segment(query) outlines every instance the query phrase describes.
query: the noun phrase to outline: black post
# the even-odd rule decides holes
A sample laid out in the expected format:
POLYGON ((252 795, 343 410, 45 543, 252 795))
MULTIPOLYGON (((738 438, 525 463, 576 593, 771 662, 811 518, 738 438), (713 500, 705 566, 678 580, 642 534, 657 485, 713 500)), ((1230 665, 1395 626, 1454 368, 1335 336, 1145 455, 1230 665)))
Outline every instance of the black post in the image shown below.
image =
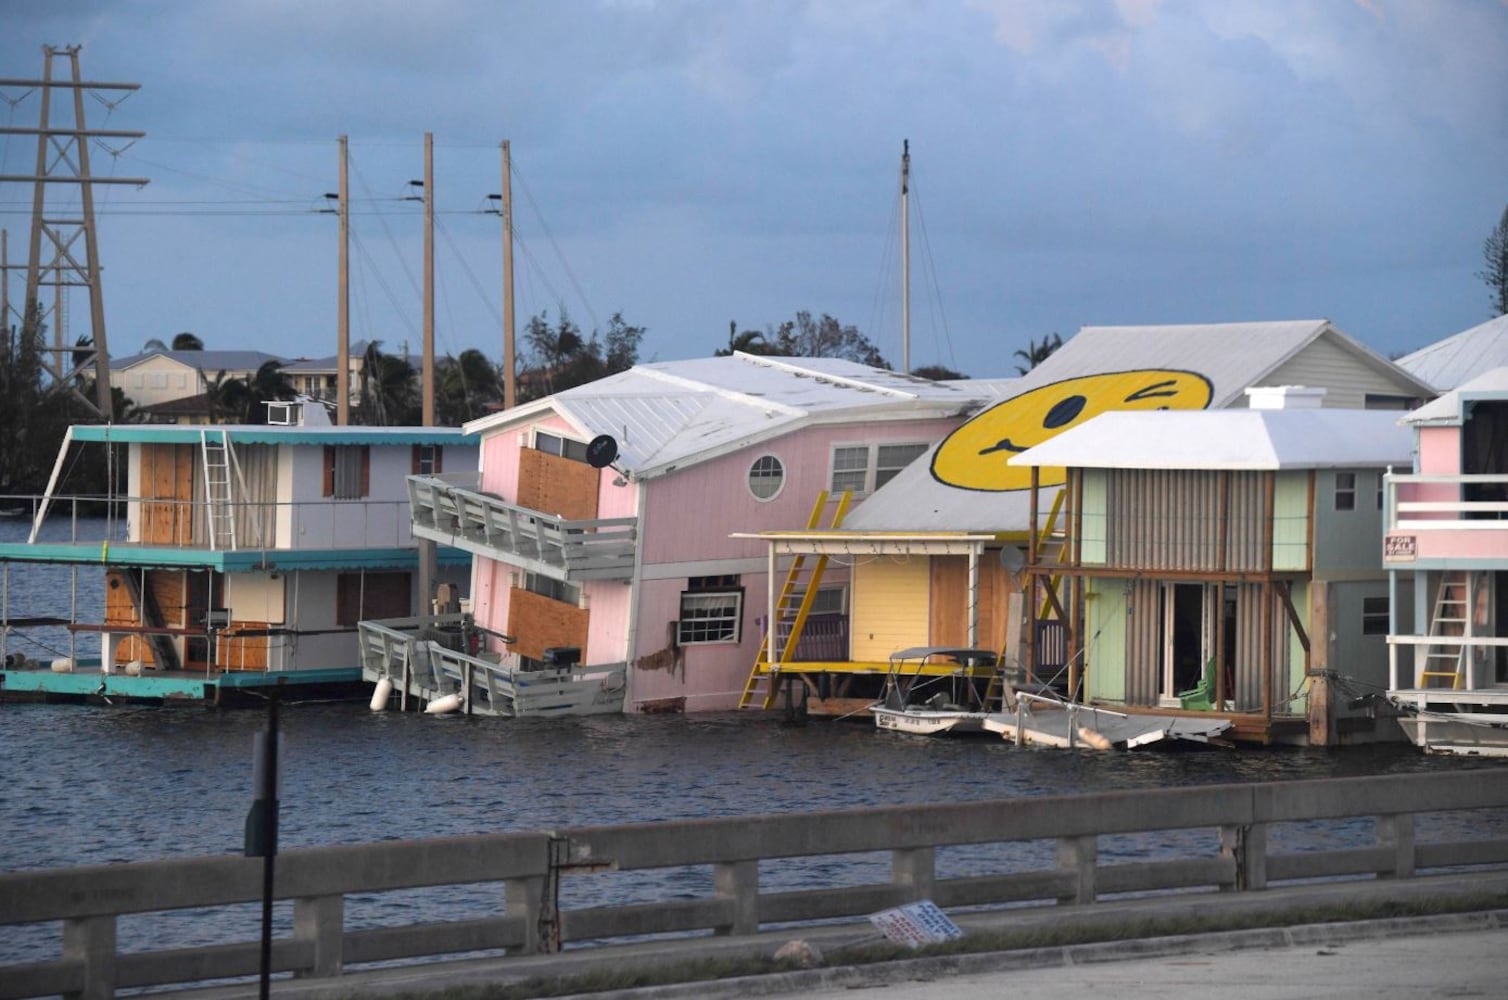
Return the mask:
POLYGON ((278 836, 278 696, 275 688, 268 698, 267 729, 257 736, 254 758, 254 799, 245 824, 245 855, 251 857, 260 856, 264 859, 260 955, 260 999, 265 1000, 269 997, 274 883, 274 866, 278 836))

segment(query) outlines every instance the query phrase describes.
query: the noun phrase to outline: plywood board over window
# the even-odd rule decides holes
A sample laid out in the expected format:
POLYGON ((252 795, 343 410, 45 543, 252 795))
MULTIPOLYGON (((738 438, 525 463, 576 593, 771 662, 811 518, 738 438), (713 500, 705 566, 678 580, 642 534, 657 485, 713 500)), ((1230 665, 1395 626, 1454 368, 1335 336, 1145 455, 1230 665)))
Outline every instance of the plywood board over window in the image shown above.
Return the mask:
POLYGON ((144 502, 142 506, 142 540, 149 544, 186 545, 192 542, 192 517, 194 450, 193 445, 143 444, 141 448, 140 489, 144 502))
POLYGON ((534 449, 523 449, 520 453, 520 464, 518 504, 523 507, 572 520, 590 520, 598 517, 598 488, 601 473, 598 469, 578 461, 553 455, 534 449))
MULTIPOLYGON (((967 647, 970 612, 968 586, 968 558, 964 556, 935 556, 931 558, 930 623, 930 645, 967 647)), ((1009 596, 1014 589, 1009 575, 1000 564, 997 550, 993 550, 980 557, 978 568, 978 624, 974 647, 1000 652, 1005 646, 1009 596)))
POLYGON ((585 653, 588 634, 589 614, 588 610, 519 588, 511 588, 509 602, 508 634, 516 637, 509 649, 524 656, 541 659, 545 649, 552 647, 579 647, 585 653))

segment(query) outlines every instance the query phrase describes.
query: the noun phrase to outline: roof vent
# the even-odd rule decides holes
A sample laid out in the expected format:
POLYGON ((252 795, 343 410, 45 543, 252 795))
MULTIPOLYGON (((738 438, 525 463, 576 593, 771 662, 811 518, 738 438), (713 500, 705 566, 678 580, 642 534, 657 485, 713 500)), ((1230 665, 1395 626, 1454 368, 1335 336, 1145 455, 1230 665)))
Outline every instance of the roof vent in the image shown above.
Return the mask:
POLYGON ((1313 387, 1284 385, 1272 386, 1249 387, 1245 390, 1249 408, 1264 410, 1295 409, 1314 409, 1322 407, 1326 389, 1322 387, 1313 387))

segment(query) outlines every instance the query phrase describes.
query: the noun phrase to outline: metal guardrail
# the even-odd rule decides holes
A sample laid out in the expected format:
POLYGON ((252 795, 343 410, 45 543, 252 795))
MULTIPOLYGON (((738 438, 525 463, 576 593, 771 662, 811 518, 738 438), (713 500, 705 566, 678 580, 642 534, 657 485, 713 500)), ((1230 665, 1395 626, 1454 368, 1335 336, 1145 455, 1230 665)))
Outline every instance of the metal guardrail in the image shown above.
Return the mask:
MULTIPOLYGON (((1032 902, 1087 906, 1109 893, 1172 893, 1191 890, 1258 891, 1281 881, 1351 877, 1406 878, 1428 868, 1508 864, 1508 828, 1486 838, 1418 842, 1414 833, 1418 813, 1508 808, 1508 771, 1481 769, 1464 772, 1199 787, 595 827, 289 850, 277 856, 275 897, 293 901, 293 933, 272 943, 272 971, 335 977, 348 965, 502 948, 519 955, 558 950, 563 943, 706 932, 747 936, 770 924, 853 919, 901 903, 929 898, 944 908, 1032 902), (485 882, 504 883, 503 903, 492 917, 347 931, 344 916, 347 895, 485 882), (561 879, 680 866, 711 866, 711 896, 561 910, 561 879), (759 871, 764 860, 821 856, 830 872, 835 857, 890 852, 891 879, 879 884, 812 885, 795 891, 761 891, 759 871), (1057 845, 1050 867, 938 879, 935 866, 939 847, 1044 840, 1057 845), (1099 858, 1099 837, 1198 829, 1211 831, 1209 854, 1107 864, 1099 858), (1268 832, 1278 824, 1353 819, 1373 816, 1373 843, 1286 852, 1276 850, 1268 832)), ((261 898, 262 860, 231 856, 0 874, 0 925, 62 920, 63 958, 0 966, 0 998, 60 994, 105 998, 117 989, 256 975, 260 942, 238 941, 188 949, 117 953, 115 924, 120 915, 249 903, 261 898)), ((1439 826, 1460 838, 1460 823, 1439 826)))

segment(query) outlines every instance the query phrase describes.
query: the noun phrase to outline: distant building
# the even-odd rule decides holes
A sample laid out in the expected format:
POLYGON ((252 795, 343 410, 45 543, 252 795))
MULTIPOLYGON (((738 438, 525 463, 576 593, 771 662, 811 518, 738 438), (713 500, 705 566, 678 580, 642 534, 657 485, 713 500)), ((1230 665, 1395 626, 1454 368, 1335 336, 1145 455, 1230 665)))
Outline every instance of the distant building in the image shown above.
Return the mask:
POLYGON ((144 409, 206 393, 212 383, 223 375, 223 381, 253 377, 261 365, 269 361, 287 363, 286 359, 258 351, 228 350, 178 351, 166 350, 148 352, 111 359, 110 374, 112 387, 120 389, 138 408, 144 409))
POLYGON ((1504 315, 1439 341, 1398 359, 1398 365, 1443 393, 1454 389, 1483 372, 1508 365, 1508 315, 1504 315))

